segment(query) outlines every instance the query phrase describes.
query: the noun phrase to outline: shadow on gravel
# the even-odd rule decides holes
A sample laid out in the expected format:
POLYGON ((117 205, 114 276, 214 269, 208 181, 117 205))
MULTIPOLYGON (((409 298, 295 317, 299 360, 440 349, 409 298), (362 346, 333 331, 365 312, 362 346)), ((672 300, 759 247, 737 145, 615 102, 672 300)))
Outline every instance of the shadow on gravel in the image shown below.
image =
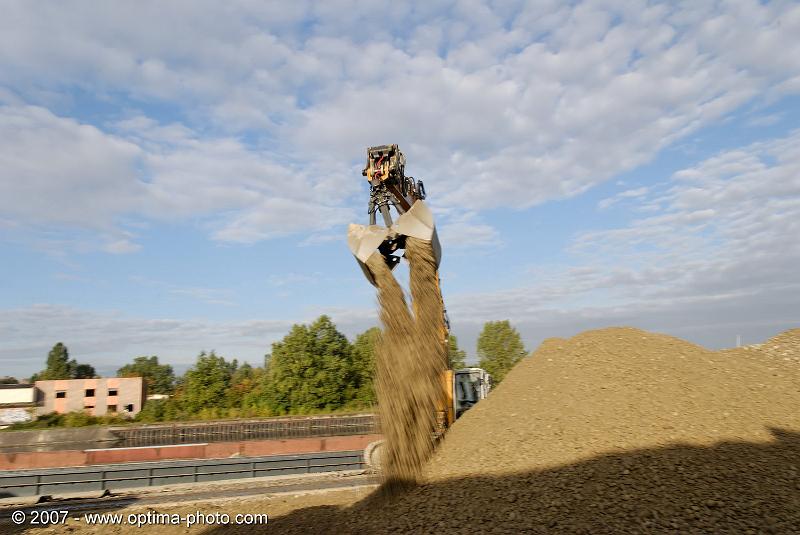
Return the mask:
POLYGON ((329 506, 306 508, 271 520, 267 526, 217 528, 205 533, 216 535, 235 533, 356 533, 360 535, 375 533, 585 533, 800 533, 800 433, 773 429, 774 440, 768 443, 726 442, 709 447, 679 445, 602 456, 568 466, 501 477, 471 477, 419 486, 398 497, 381 500, 373 495, 349 508, 329 506))

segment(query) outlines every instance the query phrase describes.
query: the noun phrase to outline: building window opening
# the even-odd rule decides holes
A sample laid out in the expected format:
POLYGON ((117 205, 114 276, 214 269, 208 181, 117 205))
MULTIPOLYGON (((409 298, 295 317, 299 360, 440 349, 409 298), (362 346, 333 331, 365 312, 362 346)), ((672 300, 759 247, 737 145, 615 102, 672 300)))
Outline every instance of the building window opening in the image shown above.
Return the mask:
POLYGON ((133 412, 134 408, 134 406, 133 404, 129 404, 125 406, 125 410, 129 412, 133 412))
POLYGON ((93 389, 86 389, 85 392, 85 397, 94 397, 95 395, 95 390, 93 389))
POLYGON ((66 398, 66 391, 57 391, 55 395, 56 398, 61 399, 66 398))
POLYGON ((117 389, 109 389, 108 392, 108 396, 117 396, 118 394, 117 389))
POLYGON ((108 405, 107 408, 107 412, 112 413, 116 413, 117 411, 117 405, 108 405))

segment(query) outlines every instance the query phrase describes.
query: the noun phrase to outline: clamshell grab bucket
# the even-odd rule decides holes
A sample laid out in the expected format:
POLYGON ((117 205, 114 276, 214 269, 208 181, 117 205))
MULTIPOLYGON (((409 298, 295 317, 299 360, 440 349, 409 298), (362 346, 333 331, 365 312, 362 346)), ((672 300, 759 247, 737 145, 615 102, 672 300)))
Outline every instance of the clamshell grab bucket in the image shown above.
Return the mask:
POLYGON ((413 237, 431 242, 437 268, 441 259, 441 248, 431 212, 422 200, 416 200, 408 211, 399 216, 398 220, 388 229, 377 225, 366 225, 350 224, 348 228, 348 245, 369 282, 375 286, 375 279, 367 265, 368 259, 374 254, 381 255, 388 266, 393 269, 400 259, 392 253, 405 248, 405 237, 413 237))

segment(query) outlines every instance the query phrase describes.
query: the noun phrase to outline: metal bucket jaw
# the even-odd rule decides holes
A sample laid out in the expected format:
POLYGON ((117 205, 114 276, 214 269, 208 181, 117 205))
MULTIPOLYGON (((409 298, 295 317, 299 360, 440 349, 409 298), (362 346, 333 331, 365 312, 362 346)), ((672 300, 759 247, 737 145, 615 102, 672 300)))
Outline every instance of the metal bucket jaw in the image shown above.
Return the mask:
POLYGON ((408 211, 399 216, 398 220, 392 227, 396 234, 406 237, 413 237, 431 242, 436 262, 437 269, 441 260, 441 247, 436 230, 432 213, 423 200, 416 200, 408 211))
POLYGON ((389 230, 384 227, 373 225, 367 225, 350 224, 348 228, 348 245, 352 253, 356 258, 364 274, 371 284, 376 285, 374 276, 366 264, 370 256, 374 254, 381 254, 377 249, 389 238, 389 230))
POLYGON ((380 254, 390 269, 394 269, 400 258, 392 254, 398 250, 404 249, 406 237, 413 237, 431 242, 437 267, 441 258, 441 248, 431 212, 422 200, 416 200, 408 211, 399 216, 398 220, 389 228, 373 225, 366 225, 350 224, 348 228, 348 245, 369 282, 375 286, 374 276, 366 265, 369 258, 374 254, 380 254))

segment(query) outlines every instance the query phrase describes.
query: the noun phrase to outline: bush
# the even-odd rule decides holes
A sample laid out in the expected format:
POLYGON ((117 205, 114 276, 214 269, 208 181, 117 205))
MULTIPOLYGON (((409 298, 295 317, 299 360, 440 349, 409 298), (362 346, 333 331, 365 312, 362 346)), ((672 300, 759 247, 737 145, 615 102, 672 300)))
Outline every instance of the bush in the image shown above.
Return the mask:
POLYGON ((64 427, 82 427, 97 424, 99 419, 83 411, 74 411, 76 412, 71 412, 64 415, 63 424, 64 427))
POLYGON ((60 427, 67 427, 71 428, 98 425, 118 425, 128 423, 129 420, 118 415, 94 416, 82 411, 75 411, 65 414, 61 414, 53 412, 40 416, 33 421, 27 422, 16 423, 9 426, 4 430, 11 431, 41 429, 60 427))

